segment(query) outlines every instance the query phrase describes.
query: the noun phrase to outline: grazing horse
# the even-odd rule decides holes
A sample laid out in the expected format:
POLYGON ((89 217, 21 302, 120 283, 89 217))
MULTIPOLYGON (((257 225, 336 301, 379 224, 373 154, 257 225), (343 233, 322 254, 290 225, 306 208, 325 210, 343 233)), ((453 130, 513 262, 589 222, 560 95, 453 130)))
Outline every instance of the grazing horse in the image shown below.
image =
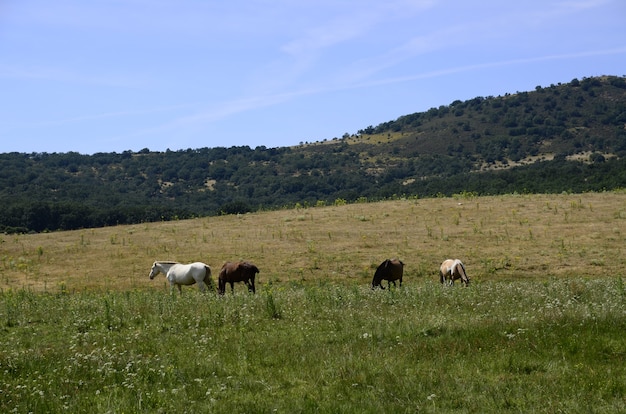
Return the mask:
POLYGON ((238 262, 226 262, 222 267, 218 277, 218 293, 222 296, 225 292, 226 283, 230 283, 232 292, 234 293, 234 282, 244 282, 248 288, 249 292, 255 293, 255 275, 260 272, 258 268, 254 264, 243 261, 238 262))
POLYGON ((177 262, 167 261, 155 261, 152 266, 149 276, 151 280, 160 273, 163 273, 170 284, 170 293, 173 293, 175 285, 178 289, 180 294, 182 294, 182 285, 192 285, 198 283, 200 291, 204 292, 207 286, 213 287, 211 279, 211 270, 209 266, 203 263, 199 262, 188 264, 181 264, 177 262))
POLYGON ((440 269, 440 280, 443 285, 447 281, 448 285, 452 286, 455 280, 460 278, 463 284, 468 287, 470 280, 466 273, 465 267, 462 262, 458 259, 447 259, 441 264, 440 269))
POLYGON ((402 284, 403 270, 404 263, 398 259, 385 259, 378 267, 373 278, 372 283, 372 290, 379 286, 381 289, 385 289, 382 284, 382 280, 388 280, 388 288, 392 282, 396 287, 396 280, 399 280, 401 288, 402 284))

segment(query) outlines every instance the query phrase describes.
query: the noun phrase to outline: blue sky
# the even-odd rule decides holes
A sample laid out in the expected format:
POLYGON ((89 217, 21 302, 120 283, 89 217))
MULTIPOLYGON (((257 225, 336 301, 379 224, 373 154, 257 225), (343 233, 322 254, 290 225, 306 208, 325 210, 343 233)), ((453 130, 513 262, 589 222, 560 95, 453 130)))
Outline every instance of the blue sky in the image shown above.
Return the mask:
POLYGON ((404 115, 479 96, 503 95, 597 75, 626 75, 626 3, 622 0, 550 0, 514 2, 498 0, 205 0, 52 0, 0 0, 0 152, 78 152, 83 153, 137 151, 146 148, 156 151, 239 145, 278 147, 333 138, 404 115))

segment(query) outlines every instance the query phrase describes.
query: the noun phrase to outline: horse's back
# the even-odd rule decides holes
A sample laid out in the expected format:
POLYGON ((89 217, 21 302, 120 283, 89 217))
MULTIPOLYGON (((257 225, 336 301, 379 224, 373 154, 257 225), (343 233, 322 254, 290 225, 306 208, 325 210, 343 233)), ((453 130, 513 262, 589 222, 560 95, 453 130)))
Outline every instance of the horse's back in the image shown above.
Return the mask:
POLYGON ((257 266, 249 262, 240 262, 240 267, 244 273, 245 273, 251 277, 254 278, 255 274, 260 272, 257 266))
POLYGON ((455 259, 452 266, 456 269, 460 267, 461 268, 463 268, 463 264, 459 259, 455 259))
POLYGON ((191 283, 199 280, 203 280, 207 275, 210 275, 210 269, 205 263, 199 262, 192 263, 186 264, 177 263, 171 266, 169 270, 168 274, 174 277, 176 281, 179 281, 183 283, 191 283))
POLYGON ((397 259, 393 259, 390 261, 391 271, 392 275, 397 279, 398 279, 402 278, 403 274, 404 263, 401 260, 397 259))
POLYGON ((227 262, 223 265, 219 275, 220 278, 238 279, 247 278, 254 278, 256 273, 260 272, 258 268, 253 264, 249 262, 242 261, 240 262, 227 262))
POLYGON ((190 269, 199 270, 206 270, 204 269, 208 266, 205 263, 201 262, 195 262, 187 265, 185 266, 189 266, 190 269))
POLYGON ((220 269, 219 277, 224 277, 232 273, 236 270, 237 264, 238 263, 232 262, 225 262, 222 266, 221 271, 220 269))
POLYGON ((451 259, 445 259, 447 260, 443 261, 440 267, 440 272, 446 274, 444 273, 451 272, 449 271, 453 268, 453 264, 455 263, 455 260, 451 259))

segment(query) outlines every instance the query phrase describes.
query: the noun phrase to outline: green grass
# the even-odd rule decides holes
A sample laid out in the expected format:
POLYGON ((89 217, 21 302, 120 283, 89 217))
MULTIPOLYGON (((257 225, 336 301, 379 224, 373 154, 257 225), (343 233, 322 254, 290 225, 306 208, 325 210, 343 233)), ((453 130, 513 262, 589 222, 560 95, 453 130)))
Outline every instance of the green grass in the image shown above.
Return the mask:
POLYGON ((183 296, 170 296, 160 291, 133 291, 66 293, 11 290, 0 293, 0 412, 331 412, 335 413, 426 412, 623 412, 626 408, 626 295, 623 279, 556 278, 543 281, 480 281, 467 288, 445 288, 425 278, 391 291, 371 291, 365 283, 350 285, 325 282, 265 284, 257 295, 248 295, 241 286, 233 296, 203 295, 189 288, 183 296))
POLYGON ((470 194, 438 199, 410 199, 312 208, 44 234, 0 236, 0 412, 168 412, 330 412, 334 413, 401 412, 481 412, 597 413, 626 411, 626 314, 624 192, 476 197, 470 194), (199 294, 195 287, 184 288, 182 296, 171 296, 164 278, 147 279, 153 260, 205 261, 212 266, 215 278, 224 260, 249 259, 261 268, 256 295, 248 295, 241 284, 224 297, 199 294), (406 264, 402 289, 372 292, 368 285, 378 264, 387 257, 400 257, 406 264), (469 288, 443 288, 438 281, 438 265, 447 257, 462 258, 473 281, 469 288))

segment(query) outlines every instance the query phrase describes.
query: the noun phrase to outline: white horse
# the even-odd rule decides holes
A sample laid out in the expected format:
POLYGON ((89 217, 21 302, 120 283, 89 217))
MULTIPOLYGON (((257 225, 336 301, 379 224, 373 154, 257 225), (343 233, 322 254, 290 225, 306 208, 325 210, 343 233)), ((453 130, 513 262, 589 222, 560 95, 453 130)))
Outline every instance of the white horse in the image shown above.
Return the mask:
POLYGON ((458 259, 447 259, 441 264, 440 269, 440 280, 443 285, 447 280, 447 284, 451 286, 453 285, 455 280, 460 278, 462 282, 468 287, 470 280, 466 273, 465 267, 462 262, 458 259))
POLYGON ((170 293, 173 293, 175 285, 178 289, 180 294, 182 294, 182 285, 188 286, 198 282, 200 291, 205 292, 207 285, 212 287, 211 274, 211 270, 209 266, 203 263, 199 262, 188 264, 181 264, 177 262, 167 261, 155 261, 152 266, 149 276, 151 280, 160 273, 163 273, 170 284, 170 293))

